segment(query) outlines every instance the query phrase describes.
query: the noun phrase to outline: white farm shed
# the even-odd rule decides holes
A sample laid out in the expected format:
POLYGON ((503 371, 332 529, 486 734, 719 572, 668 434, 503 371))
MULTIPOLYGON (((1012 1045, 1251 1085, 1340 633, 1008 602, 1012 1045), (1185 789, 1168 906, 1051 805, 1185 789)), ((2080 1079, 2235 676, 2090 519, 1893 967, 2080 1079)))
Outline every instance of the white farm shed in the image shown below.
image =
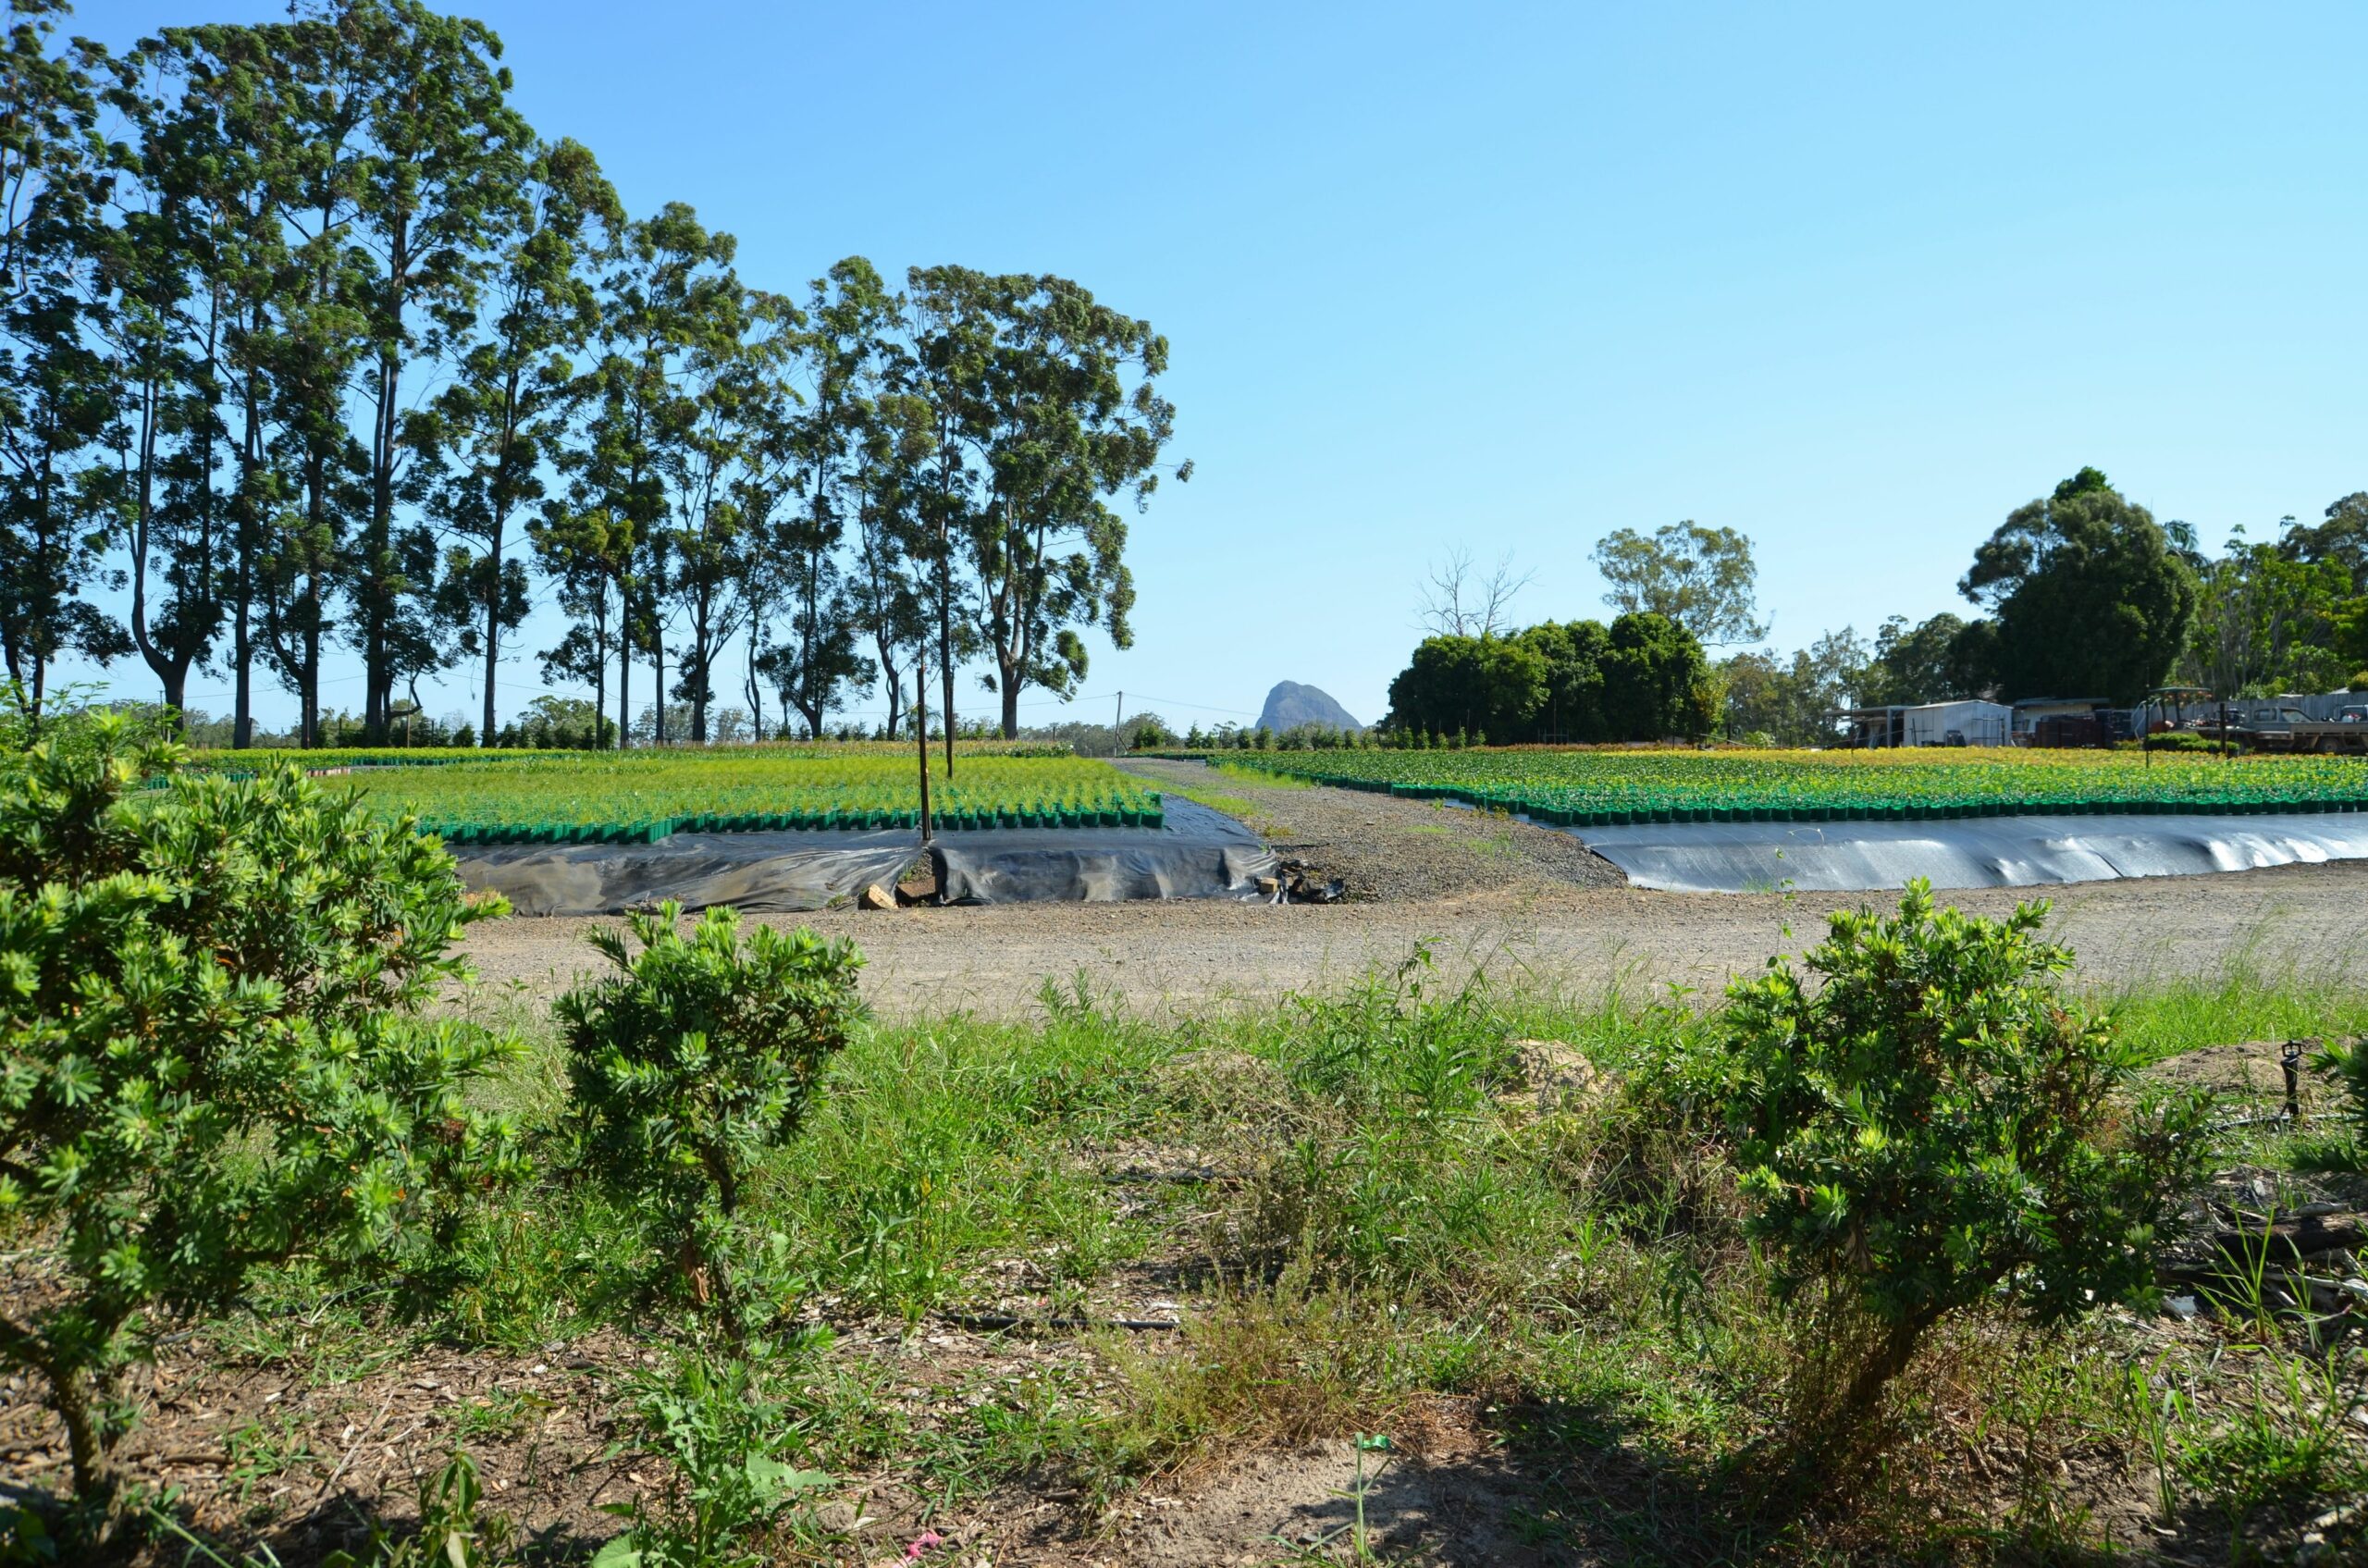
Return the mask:
POLYGON ((1902 744, 1908 747, 1952 745, 1952 735, 1960 738, 1955 743, 1971 746, 1999 746, 2009 745, 2013 710, 2004 704, 1974 699, 1967 699, 1909 707, 1904 713, 1902 744))

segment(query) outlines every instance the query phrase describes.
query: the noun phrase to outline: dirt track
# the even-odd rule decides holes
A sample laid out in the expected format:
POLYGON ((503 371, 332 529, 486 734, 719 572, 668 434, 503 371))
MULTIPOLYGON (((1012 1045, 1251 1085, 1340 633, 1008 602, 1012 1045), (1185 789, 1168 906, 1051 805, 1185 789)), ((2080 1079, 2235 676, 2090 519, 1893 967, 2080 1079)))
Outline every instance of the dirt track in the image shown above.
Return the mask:
MULTIPOLYGON (((1820 911, 1891 895, 1670 895, 1620 888, 1537 887, 1425 902, 1303 907, 1223 904, 1047 905, 766 917, 857 939, 870 958, 864 987, 878 1007, 896 1013, 967 1008, 995 1015, 1030 1011, 1042 981, 1084 974, 1096 988, 1116 987, 1140 1007, 1258 1002, 1294 989, 1335 987, 1371 965, 1399 961, 1417 940, 1430 940, 1444 969, 1477 964, 1587 995, 1609 984, 1712 986, 1816 938, 1820 911)), ((2291 963, 2360 969, 2368 949, 2368 861, 2193 877, 2078 884, 2048 890, 2084 977, 2099 982, 2220 968, 2240 954, 2271 971, 2291 963)), ((581 935, 600 920, 512 919, 473 928, 465 946, 486 979, 552 990, 598 963, 581 935)), ((2013 907, 2012 890, 1974 890, 1950 895, 1961 907, 1992 913, 2013 907)))
POLYGON ((1444 803, 1264 780, 1253 773, 1216 772, 1194 762, 1140 759, 1121 765, 1166 789, 1200 793, 1205 800, 1226 796, 1251 809, 1250 820, 1286 860, 1304 865, 1318 883, 1338 878, 1358 902, 1415 903, 1486 892, 1626 887, 1624 873, 1570 833, 1511 818, 1449 807, 1444 803))

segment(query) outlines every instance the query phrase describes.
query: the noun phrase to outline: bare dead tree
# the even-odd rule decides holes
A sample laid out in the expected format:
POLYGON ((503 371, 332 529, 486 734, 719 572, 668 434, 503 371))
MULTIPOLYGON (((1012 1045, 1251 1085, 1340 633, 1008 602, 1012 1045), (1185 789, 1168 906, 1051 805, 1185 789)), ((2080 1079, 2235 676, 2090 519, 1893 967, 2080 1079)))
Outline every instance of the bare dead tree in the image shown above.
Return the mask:
POLYGON ((1536 570, 1516 570, 1514 553, 1509 550, 1485 576, 1480 575, 1469 549, 1460 545, 1441 562, 1433 565, 1420 592, 1417 623, 1433 636, 1486 637, 1511 631, 1510 610, 1512 599, 1536 579, 1536 570))

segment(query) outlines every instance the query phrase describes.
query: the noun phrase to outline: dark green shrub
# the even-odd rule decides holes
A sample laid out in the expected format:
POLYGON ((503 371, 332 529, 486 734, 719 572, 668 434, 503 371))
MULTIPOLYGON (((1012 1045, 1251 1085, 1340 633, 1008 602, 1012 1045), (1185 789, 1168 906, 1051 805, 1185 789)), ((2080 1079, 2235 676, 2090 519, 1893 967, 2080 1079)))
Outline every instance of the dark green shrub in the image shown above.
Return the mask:
POLYGON ((746 1303, 738 1276, 755 1260, 740 1213, 749 1179, 758 1162, 796 1137, 827 1057, 842 1048, 864 1012, 855 984, 862 956, 846 941, 823 942, 808 931, 758 927, 743 946, 734 910, 710 909, 686 938, 677 931, 681 908, 671 903, 589 938, 620 972, 567 994, 556 1005, 569 1057, 584 1166, 639 1216, 646 1240, 673 1268, 690 1297, 736 1336, 745 1326, 746 1303))
POLYGON ((2116 1042, 2109 1019, 2084 1015, 2057 990, 2070 953, 2038 938, 2047 907, 2025 904, 2002 921, 1936 908, 1927 883, 1908 888, 1897 915, 1835 913, 1828 938, 1804 958, 1818 985, 1786 964, 1735 986, 1707 1037, 1754 1234, 1768 1246, 1805 1337, 1794 1414, 1813 1438, 1863 1434, 1887 1383, 1906 1367, 1925 1334, 1945 1315, 1994 1297, 2011 1301, 2042 1322, 2152 1289, 2152 1246, 2180 1195, 2201 1176, 2202 1103, 2133 1093, 2137 1061, 2116 1042))
POLYGON ((443 849, 285 769, 253 780, 183 775, 150 791, 140 781, 178 768, 179 750, 153 742, 132 748, 125 720, 97 716, 0 764, 0 1224, 43 1279, 0 1323, 0 1358, 45 1378, 68 1435, 76 1489, 104 1534, 122 1511, 113 1449, 133 1417, 122 1374, 145 1352, 152 1318, 229 1308, 256 1267, 310 1257, 333 1271, 405 1271, 449 1258, 473 1190, 516 1169, 511 1127, 469 1107, 468 1090, 512 1052, 512 1043, 462 1021, 420 1022, 416 1009, 462 968, 447 950, 472 912, 443 849))

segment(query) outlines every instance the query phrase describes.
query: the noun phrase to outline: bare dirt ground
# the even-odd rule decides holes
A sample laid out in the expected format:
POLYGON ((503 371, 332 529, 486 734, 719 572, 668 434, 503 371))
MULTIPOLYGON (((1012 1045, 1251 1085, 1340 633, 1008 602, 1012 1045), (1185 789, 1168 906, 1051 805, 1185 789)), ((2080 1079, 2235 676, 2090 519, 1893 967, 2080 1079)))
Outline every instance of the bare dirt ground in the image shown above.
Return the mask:
MULTIPOLYGON (((1264 1005, 1289 992, 1334 988, 1427 942, 1450 979, 1474 969, 1586 997, 1613 985, 1657 990, 1671 984, 1708 990, 1817 940, 1825 910, 1894 901, 1895 895, 1682 895, 1602 887, 1543 887, 1534 883, 1429 900, 1314 906, 1193 903, 841 910, 762 918, 856 939, 868 957, 863 987, 875 1006, 895 1015, 965 1009, 995 1016, 1030 1013, 1045 980, 1122 993, 1138 1010, 1206 1010, 1214 1006, 1264 1005)), ((2055 934, 2077 950, 2080 978, 2097 985, 2220 970, 2238 957, 2265 969, 2356 970, 2368 950, 2368 861, 2184 877, 2089 883, 2042 890, 2056 910, 2055 934)), ((583 937, 611 918, 545 918, 488 921, 471 928, 464 947, 486 982, 535 994, 554 993, 601 964, 583 937)), ((2016 904, 2015 890, 1967 890, 1947 895, 1958 907, 1995 915, 2016 904)))
POLYGON ((1484 892, 1626 886, 1623 873, 1572 835, 1550 828, 1448 805, 1333 788, 1265 783, 1253 775, 1222 772, 1197 762, 1144 759, 1120 765, 1164 788, 1231 798, 1252 808, 1251 821, 1284 859, 1303 862, 1316 881, 1340 879, 1352 901, 1415 903, 1484 892))

